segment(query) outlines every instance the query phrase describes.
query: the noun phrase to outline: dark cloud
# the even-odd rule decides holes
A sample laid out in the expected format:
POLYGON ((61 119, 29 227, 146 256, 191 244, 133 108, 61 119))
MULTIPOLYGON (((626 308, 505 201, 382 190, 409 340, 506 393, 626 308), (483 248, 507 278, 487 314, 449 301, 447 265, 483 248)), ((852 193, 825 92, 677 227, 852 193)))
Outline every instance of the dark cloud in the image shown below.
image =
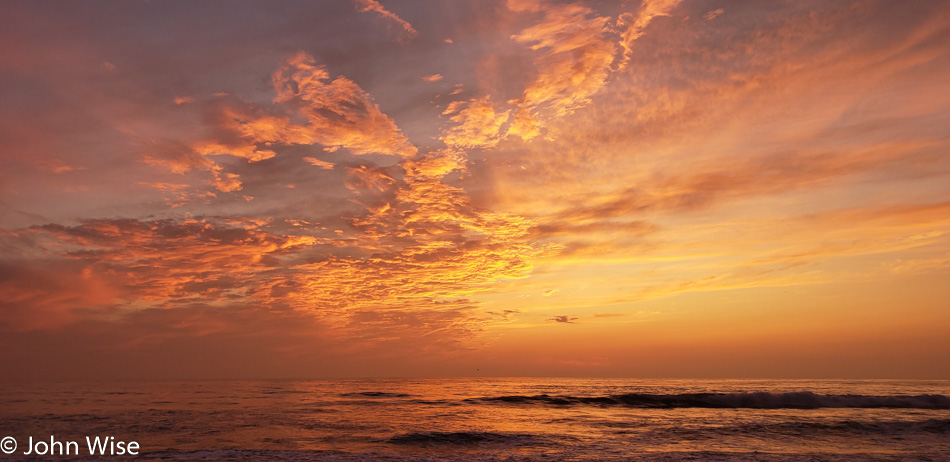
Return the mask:
POLYGON ((559 323, 573 323, 579 318, 575 317, 571 317, 566 315, 560 315, 555 317, 547 320, 552 321, 559 323))

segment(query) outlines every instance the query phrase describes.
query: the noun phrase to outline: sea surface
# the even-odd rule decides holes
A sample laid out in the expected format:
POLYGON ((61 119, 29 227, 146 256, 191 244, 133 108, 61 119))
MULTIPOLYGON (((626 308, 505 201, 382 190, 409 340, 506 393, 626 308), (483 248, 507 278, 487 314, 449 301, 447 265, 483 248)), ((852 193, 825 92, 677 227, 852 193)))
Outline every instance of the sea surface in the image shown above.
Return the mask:
POLYGON ((950 381, 651 380, 532 378, 456 378, 446 379, 306 380, 266 381, 64 382, 0 384, 0 437, 11 436, 19 445, 12 454, 0 454, 0 462, 18 460, 260 461, 434 461, 451 460, 474 461, 636 460, 651 461, 861 461, 950 460, 950 381), (139 456, 89 457, 85 436, 138 442, 139 456), (34 441, 78 441, 79 455, 24 455, 31 436, 34 441))

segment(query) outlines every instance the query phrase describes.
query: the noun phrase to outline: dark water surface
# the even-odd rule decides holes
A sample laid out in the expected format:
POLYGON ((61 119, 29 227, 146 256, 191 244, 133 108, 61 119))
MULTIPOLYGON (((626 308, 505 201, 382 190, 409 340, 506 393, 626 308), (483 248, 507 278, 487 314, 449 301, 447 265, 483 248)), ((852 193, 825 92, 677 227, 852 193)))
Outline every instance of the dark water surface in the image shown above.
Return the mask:
POLYGON ((950 381, 812 381, 569 379, 385 379, 363 380, 157 382, 72 382, 4 384, 0 400, 0 437, 12 436, 19 446, 11 455, 0 454, 0 460, 79 460, 91 458, 84 438, 113 436, 118 441, 136 441, 141 447, 139 456, 118 456, 102 459, 211 461, 252 460, 308 461, 353 460, 648 460, 764 460, 950 460, 950 381), (79 441, 80 455, 24 455, 31 435, 35 441, 79 441))

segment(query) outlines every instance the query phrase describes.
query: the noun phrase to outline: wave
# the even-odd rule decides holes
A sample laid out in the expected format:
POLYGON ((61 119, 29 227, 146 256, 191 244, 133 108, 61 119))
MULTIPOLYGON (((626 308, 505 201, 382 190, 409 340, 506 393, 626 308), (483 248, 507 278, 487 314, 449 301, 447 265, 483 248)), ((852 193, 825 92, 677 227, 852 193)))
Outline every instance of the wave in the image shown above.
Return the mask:
POLYGON ((944 419, 928 419, 917 421, 861 421, 849 420, 833 422, 789 422, 774 424, 747 425, 736 427, 724 427, 724 429, 731 429, 743 432, 763 433, 767 431, 778 432, 790 434, 808 434, 813 432, 821 434, 832 432, 887 435, 906 434, 933 433, 941 434, 950 433, 950 420, 944 419))
POLYGON ((394 436, 388 439, 388 443, 400 445, 465 445, 486 444, 525 445, 539 443, 540 439, 536 436, 528 434, 472 431, 449 432, 428 431, 426 432, 413 432, 394 436))
POLYGON ((366 397, 389 398, 403 398, 412 397, 413 395, 402 393, 381 392, 377 391, 367 391, 363 392, 356 392, 344 393, 339 396, 346 397, 366 397))
POLYGON ((766 392, 746 392, 739 393, 627 394, 594 397, 560 396, 543 394, 539 395, 520 395, 474 398, 465 401, 469 402, 527 404, 538 404, 562 406, 579 405, 624 406, 643 408, 739 408, 762 409, 807 409, 830 408, 898 408, 921 409, 950 409, 950 397, 935 394, 878 396, 870 395, 826 395, 809 392, 772 393, 766 392))
POLYGON ((950 432, 950 419, 900 420, 853 420, 763 422, 746 422, 696 427, 666 427, 644 428, 641 422, 606 422, 601 426, 619 428, 612 433, 619 435, 634 434, 653 439, 706 438, 714 439, 748 435, 763 439, 791 437, 803 438, 837 436, 842 437, 867 437, 882 436, 887 438, 904 437, 926 441, 930 438, 945 438, 950 432))

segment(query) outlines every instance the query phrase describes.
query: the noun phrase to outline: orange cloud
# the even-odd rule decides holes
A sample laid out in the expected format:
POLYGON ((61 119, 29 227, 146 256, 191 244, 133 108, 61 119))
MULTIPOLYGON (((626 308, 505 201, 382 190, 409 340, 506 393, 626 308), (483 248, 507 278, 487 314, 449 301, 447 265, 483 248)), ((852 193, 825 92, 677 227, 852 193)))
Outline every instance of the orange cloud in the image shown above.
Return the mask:
POLYGON ((420 158, 405 161, 401 164, 405 170, 407 179, 436 179, 441 178, 453 171, 463 171, 466 167, 467 156, 462 150, 454 149, 446 149, 428 153, 420 158))
POLYGON ((492 148, 502 139, 502 128, 509 119, 509 111, 498 113, 488 97, 484 98, 453 102, 444 110, 443 115, 451 115, 450 120, 455 124, 443 132, 441 139, 448 146, 454 148, 492 148))
POLYGON ((242 184, 239 180, 239 175, 232 173, 224 173, 219 175, 216 175, 213 181, 214 186, 220 191, 225 192, 230 192, 242 190, 242 184))
MULTIPOLYGON (((100 298, 81 298, 84 304, 60 304, 62 323, 101 319, 113 306, 126 305, 127 316, 157 308, 167 309, 189 305, 224 306, 228 304, 287 307, 333 328, 337 336, 363 342, 413 339, 412 330, 430 337, 415 348, 442 342, 458 343, 470 340, 495 318, 478 315, 469 295, 483 290, 493 280, 525 277, 531 269, 531 259, 544 250, 530 244, 531 223, 518 217, 481 211, 472 206, 464 190, 441 182, 442 173, 424 174, 428 157, 403 163, 417 172, 402 179, 399 167, 347 167, 347 186, 361 194, 366 212, 349 220, 351 229, 330 234, 302 220, 293 226, 296 234, 268 232, 269 222, 238 218, 141 221, 137 220, 89 220, 77 226, 48 225, 15 231, 16 248, 42 247, 49 261, 73 262, 101 276, 100 298)), ((216 186, 224 192, 241 189, 238 175, 214 170, 216 186)), ((8 299, 41 301, 48 295, 19 293, 13 284, 8 299)), ((34 321, 19 320, 16 329, 41 328, 34 321)), ((175 192, 181 185, 155 184, 158 188, 175 192)), ((196 336, 214 332, 213 324, 204 327, 196 336)))
POLYGON ((39 166, 44 170, 57 174, 73 171, 79 171, 86 170, 86 167, 81 167, 68 165, 59 159, 50 159, 39 162, 39 166))
MULTIPOLYGON (((523 1, 507 1, 507 7, 514 12, 543 12, 543 17, 538 23, 510 37, 514 41, 528 46, 537 56, 534 62, 536 74, 524 89, 520 97, 507 102, 516 108, 508 121, 510 111, 485 107, 488 97, 479 100, 481 110, 506 115, 493 127, 483 127, 480 139, 504 138, 510 135, 529 141, 539 136, 551 120, 564 117, 590 104, 593 96, 603 89, 612 73, 624 68, 630 57, 633 41, 645 34, 646 28, 655 17, 667 15, 681 0, 645 1, 637 15, 626 13, 614 20, 607 16, 598 16, 592 9, 576 4, 552 4, 537 0, 523 1), (624 52, 618 61, 618 43, 624 52), (492 128, 499 130, 497 135, 489 135, 492 128)), ((447 114, 457 112, 460 102, 453 102, 447 110, 447 114)))
POLYGON ((331 170, 335 167, 333 163, 320 160, 313 157, 304 157, 303 160, 311 165, 327 170, 331 170))
MULTIPOLYGON (((312 56, 301 52, 282 62, 272 78, 274 87, 277 91, 276 102, 292 107, 309 122, 304 132, 317 142, 329 147, 344 147, 356 155, 377 153, 411 158, 417 151, 400 132, 393 121, 381 111, 368 94, 352 81, 341 76, 329 81, 329 75, 324 67, 316 65, 312 56)), ((290 130, 300 130, 291 125, 290 130)))
MULTIPOLYGON (((316 65, 312 56, 302 52, 285 59, 271 77, 277 94, 274 107, 265 107, 241 102, 219 103, 213 106, 211 136, 190 143, 190 147, 182 143, 166 142, 150 143, 143 158, 145 162, 163 167, 180 174, 195 170, 210 172, 208 183, 220 192, 233 192, 243 189, 238 174, 224 171, 224 166, 212 160, 213 156, 232 156, 253 163, 274 158, 280 146, 321 144, 328 153, 345 147, 353 155, 384 154, 407 158, 414 156, 417 150, 400 131, 393 121, 380 110, 369 95, 353 82, 342 77, 331 80, 324 67, 316 65)), ((331 169, 333 165, 307 156, 305 161, 325 169, 331 169)))
POLYGON ((192 170, 210 170, 214 168, 216 164, 211 160, 185 145, 179 142, 169 141, 153 141, 145 143, 142 159, 146 163, 164 168, 174 173, 183 174, 192 170))
POLYGON ((249 162, 257 162, 274 157, 276 153, 270 150, 257 150, 254 146, 250 145, 227 146, 214 142, 205 142, 197 144, 194 148, 199 154, 207 156, 220 155, 229 155, 245 159, 249 162))

